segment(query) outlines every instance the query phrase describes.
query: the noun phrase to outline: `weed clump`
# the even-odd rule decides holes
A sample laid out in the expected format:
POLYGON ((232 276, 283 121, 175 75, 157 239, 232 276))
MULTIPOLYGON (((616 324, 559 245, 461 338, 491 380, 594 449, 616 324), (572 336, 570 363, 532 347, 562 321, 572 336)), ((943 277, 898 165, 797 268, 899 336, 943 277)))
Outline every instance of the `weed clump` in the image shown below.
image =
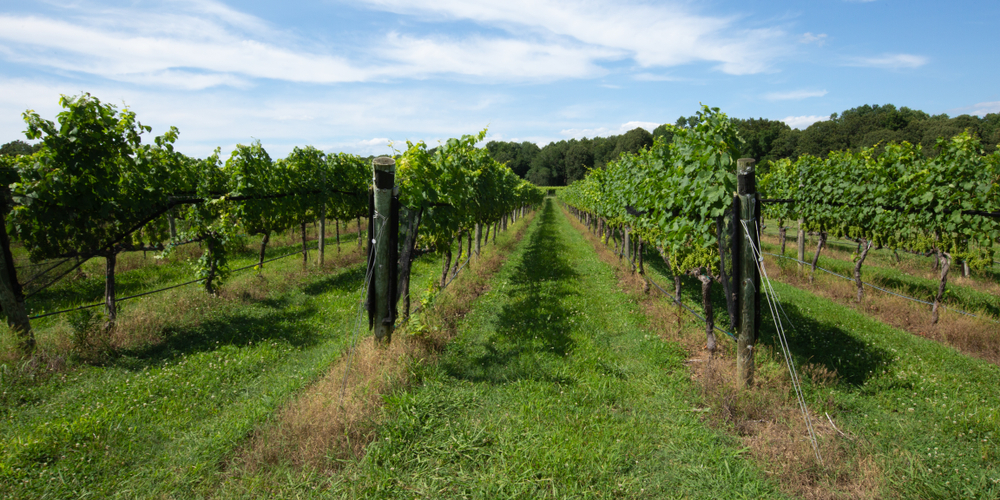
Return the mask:
POLYGON ((67 321, 70 327, 71 354, 75 359, 92 364, 104 364, 114 353, 112 342, 112 334, 114 327, 103 314, 96 312, 92 309, 81 309, 68 314, 67 321))

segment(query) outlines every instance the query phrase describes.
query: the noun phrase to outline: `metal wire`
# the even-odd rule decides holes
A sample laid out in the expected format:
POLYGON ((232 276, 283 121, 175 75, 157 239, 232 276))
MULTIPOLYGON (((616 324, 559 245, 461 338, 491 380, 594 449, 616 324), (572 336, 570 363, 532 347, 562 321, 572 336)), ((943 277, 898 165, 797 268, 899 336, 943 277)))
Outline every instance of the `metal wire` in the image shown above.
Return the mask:
MULTIPOLYGON (((204 282, 205 278, 201 278, 155 290, 115 299, 115 303, 121 302, 131 299, 153 294, 196 283, 204 282)), ((60 314, 101 306, 105 304, 104 302, 80 306, 73 308, 57 311, 36 315, 28 319, 37 319, 60 314)), ((267 263, 292 256, 302 254, 301 249, 278 257, 265 260, 263 263, 267 263)), ((256 267, 262 263, 256 263, 229 271, 233 273, 256 267)))
MULTIPOLYGON (((353 356, 362 327, 364 315, 366 311, 366 301, 371 280, 373 276, 374 266, 369 266, 366 272, 366 276, 361 288, 361 298, 359 302, 351 344, 348 350, 348 357, 345 370, 340 398, 338 405, 343 411, 343 403, 346 393, 346 389, 353 359, 353 356)), ((371 240, 373 246, 372 251, 377 253, 377 246, 380 239, 388 224, 382 224, 375 238, 371 240)), ((385 217, 375 212, 375 217, 385 217)), ((361 235, 359 230, 359 240, 361 235)), ((367 258, 365 262, 370 262, 367 258)))
MULTIPOLYGON (((924 300, 894 292, 867 282, 862 281, 863 285, 883 292, 892 295, 908 300, 924 304, 933 306, 933 303, 924 300)), ((940 307, 968 316, 993 322, 1000 325, 1000 322, 991 318, 984 317, 942 304, 940 304, 940 307)), ((764 254, 808 265, 812 264, 793 258, 768 252, 761 252, 764 254)), ((818 266, 815 268, 850 281, 854 281, 854 279, 824 268, 818 266)))
MULTIPOLYGON (((746 238, 754 255, 760 275, 765 286, 763 291, 770 311, 774 320, 777 334, 796 395, 798 403, 802 412, 816 457, 819 463, 824 464, 818 447, 818 442, 801 386, 800 379, 792 356, 791 351, 778 310, 780 304, 778 295, 774 290, 766 270, 759 245, 755 246, 749 232, 746 222, 741 220, 746 238)), ((755 230, 759 230, 755 222, 755 230)))
MULTIPOLYGON (((675 303, 679 305, 701 321, 707 324, 707 319, 700 315, 682 302, 677 300, 675 296, 667 292, 654 281, 644 275, 642 275, 644 279, 655 287, 668 297, 675 303)), ((737 340, 736 336, 732 333, 722 329, 713 323, 713 327, 717 330, 731 338, 734 342, 737 340)))

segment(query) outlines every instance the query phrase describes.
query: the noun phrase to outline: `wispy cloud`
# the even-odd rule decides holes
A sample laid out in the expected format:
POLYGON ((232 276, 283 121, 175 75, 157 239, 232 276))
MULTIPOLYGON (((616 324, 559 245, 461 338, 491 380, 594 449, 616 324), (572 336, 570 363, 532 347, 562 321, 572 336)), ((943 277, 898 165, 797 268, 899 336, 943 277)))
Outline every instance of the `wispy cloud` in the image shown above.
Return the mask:
MULTIPOLYGON (((210 24, 206 35, 194 34, 170 19, 160 24, 160 33, 149 35, 39 17, 24 17, 0 15, 0 42, 11 49, 6 51, 9 58, 24 63, 38 63, 61 70, 94 74, 110 79, 123 81, 149 79, 158 74, 170 74, 184 68, 226 77, 201 78, 202 85, 211 86, 233 81, 237 76, 275 79, 296 82, 328 83, 362 81, 376 76, 375 72, 359 68, 343 58, 325 54, 313 54, 248 39, 227 32, 224 26, 210 24)), ((169 86, 178 80, 168 78, 163 81, 164 86, 169 86)), ((191 19, 194 24, 205 25, 207 21, 191 19)), ((180 87, 192 88, 190 80, 180 87)), ((123 21, 121 26, 130 26, 131 21, 123 21)), ((133 17, 143 18, 142 13, 133 17)))
POLYGON ((981 117, 991 113, 1000 113, 1000 101, 995 101, 991 102, 981 102, 971 106, 953 109, 948 111, 948 114, 953 115, 967 114, 972 115, 976 115, 981 117))
POLYGON ((345 51, 312 45, 271 26, 268 22, 213 1, 176 0, 159 7, 90 10, 65 7, 65 15, 58 19, 36 15, 0 14, 0 51, 8 60, 125 82, 188 90, 225 86, 248 87, 256 79, 325 84, 416 79, 447 75, 493 82, 530 82, 599 77, 608 71, 601 65, 609 61, 632 60, 642 68, 670 67, 706 61, 727 74, 750 74, 768 70, 782 51, 784 32, 775 28, 737 29, 736 18, 696 14, 684 5, 635 3, 628 5, 602 0, 579 4, 574 2, 517 0, 490 5, 456 0, 372 0, 367 3, 378 9, 414 14, 426 24, 419 34, 396 32, 374 33, 345 51), (490 29, 475 33, 442 35, 434 20, 467 19, 490 29))
POLYGON ((715 63, 717 69, 730 74, 758 73, 768 69, 776 57, 783 53, 782 40, 786 35, 778 28, 740 29, 736 27, 737 18, 696 14, 683 3, 614 2, 605 0, 578 2, 554 0, 514 0, 490 3, 459 0, 367 0, 368 5, 396 13, 420 15, 427 19, 467 20, 521 34, 534 32, 538 37, 563 37, 587 45, 618 52, 633 59, 642 67, 673 66, 697 62, 715 63))
POLYGON ((688 78, 678 77, 670 75, 651 73, 647 72, 639 73, 632 76, 633 79, 637 81, 668 81, 672 82, 685 81, 691 81, 688 78))
POLYGON ((851 59, 847 61, 846 65, 851 66, 880 68, 885 69, 911 69, 920 67, 926 65, 929 61, 928 57, 909 54, 884 54, 884 55, 873 57, 860 57, 851 59))
POLYGON ((799 41, 800 43, 807 44, 815 43, 820 46, 822 46, 826 43, 827 35, 825 34, 815 34, 808 32, 800 36, 799 41))
MULTIPOLYGON (((27 109, 33 109, 50 120, 59 112, 58 99, 59 94, 76 95, 85 90, 107 102, 121 107, 126 104, 136 113, 143 124, 152 126, 154 135, 162 134, 170 126, 177 126, 181 133, 177 145, 179 152, 198 157, 208 156, 218 146, 227 155, 237 143, 260 139, 273 157, 283 157, 294 147, 309 144, 322 149, 370 154, 374 151, 388 152, 388 141, 422 140, 434 141, 480 130, 488 125, 489 117, 440 104, 456 96, 444 90, 374 89, 370 88, 318 90, 305 94, 293 92, 270 96, 244 92, 209 91, 194 93, 181 90, 139 89, 113 82, 81 88, 79 83, 40 83, 22 79, 0 80, 0 136, 6 141, 23 136, 24 125, 19 116, 27 109)), ((466 100, 476 102, 485 96, 474 94, 459 96, 466 100)))
POLYGON ((582 78, 595 76, 605 73, 604 69, 594 63, 598 60, 619 56, 619 52, 595 47, 550 43, 537 43, 523 40, 476 37, 461 39, 438 37, 420 38, 392 33, 388 37, 384 46, 375 50, 384 58, 401 62, 401 73, 411 77, 448 73, 487 78, 493 80, 545 80, 561 78, 582 78))
POLYGON ((794 90, 796 91, 776 92, 766 93, 763 98, 770 101, 793 100, 801 100, 814 97, 821 97, 827 95, 827 90, 794 90))
POLYGON ((821 116, 810 115, 806 116, 790 116, 780 120, 793 128, 798 129, 804 129, 817 122, 829 120, 829 116, 821 116))

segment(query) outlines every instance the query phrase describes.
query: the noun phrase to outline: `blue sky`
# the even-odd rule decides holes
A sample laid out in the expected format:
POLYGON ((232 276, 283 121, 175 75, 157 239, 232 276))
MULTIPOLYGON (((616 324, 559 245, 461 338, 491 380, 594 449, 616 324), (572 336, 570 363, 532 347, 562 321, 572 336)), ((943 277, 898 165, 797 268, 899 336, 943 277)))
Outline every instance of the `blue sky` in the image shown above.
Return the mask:
POLYGON ((893 104, 948 115, 1000 112, 1000 2, 990 1, 815 0, 807 2, 775 1, 565 1, 371 0, 284 3, 181 0, 141 1, 0 1, 0 143, 23 137, 22 111, 32 108, 51 120, 58 111, 58 95, 89 92, 104 101, 131 107, 156 136, 172 124, 180 129, 179 150, 201 158, 220 146, 226 156, 235 144, 260 139, 273 157, 284 157, 294 146, 313 145, 325 150, 367 154, 390 153, 389 141, 424 140, 430 143, 489 127, 490 139, 539 142, 621 133, 637 126, 652 127, 694 113, 701 103, 720 107, 731 116, 778 119, 799 127, 860 104, 893 104))

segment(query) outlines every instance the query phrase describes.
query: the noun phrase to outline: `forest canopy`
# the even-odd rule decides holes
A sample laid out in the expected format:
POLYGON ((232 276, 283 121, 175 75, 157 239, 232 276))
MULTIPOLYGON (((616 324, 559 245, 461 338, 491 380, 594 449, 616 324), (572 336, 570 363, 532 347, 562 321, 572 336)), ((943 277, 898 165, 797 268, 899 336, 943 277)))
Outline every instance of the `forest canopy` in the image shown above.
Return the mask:
MULTIPOLYGON (((815 123, 803 130, 794 129, 781 121, 762 118, 731 118, 744 142, 741 147, 741 156, 755 158, 760 169, 766 171, 770 162, 784 158, 795 159, 802 155, 826 156, 831 151, 849 150, 856 151, 881 144, 905 142, 921 145, 928 156, 936 156, 934 147, 938 138, 948 139, 967 130, 982 141, 985 154, 994 151, 1000 141, 1000 114, 994 113, 983 116, 963 115, 953 117, 943 114, 933 116, 918 110, 886 104, 862 106, 831 115, 829 119, 815 123)), ((548 186, 566 185, 583 178, 590 169, 601 168, 624 152, 634 153, 653 144, 654 138, 663 137, 668 141, 672 139, 671 127, 664 123, 651 132, 638 127, 622 135, 566 140, 551 143, 541 148, 530 142, 507 142, 491 141, 486 146, 492 157, 500 162, 507 162, 514 172, 537 185, 548 186)), ((669 125, 680 128, 691 128, 697 124, 697 116, 682 117, 669 125)))

